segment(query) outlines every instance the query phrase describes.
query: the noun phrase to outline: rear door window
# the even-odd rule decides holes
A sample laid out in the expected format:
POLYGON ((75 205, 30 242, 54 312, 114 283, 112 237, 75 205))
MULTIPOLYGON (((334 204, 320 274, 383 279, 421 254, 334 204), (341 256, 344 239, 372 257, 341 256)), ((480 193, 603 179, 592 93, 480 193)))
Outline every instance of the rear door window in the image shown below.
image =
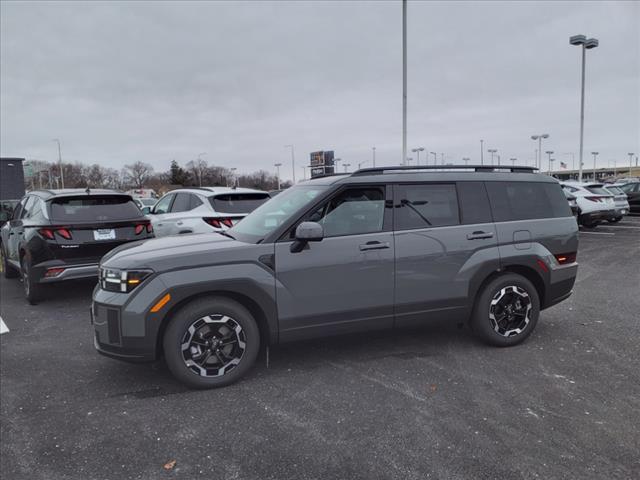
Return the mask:
POLYGON ((246 214, 251 212, 264 203, 270 198, 268 193, 232 193, 228 194, 222 194, 211 197, 208 198, 214 210, 217 212, 233 214, 246 214))
POLYGON ((485 182, 495 222, 548 218, 564 217, 571 216, 570 208, 559 184, 542 182, 485 182))
POLYGON ((79 222, 102 221, 111 221, 124 220, 141 217, 141 212, 131 197, 123 195, 90 195, 92 196, 70 197, 62 197, 51 199, 49 208, 51 220, 59 222, 79 222))
POLYGON ((460 224, 460 218, 455 184, 416 184, 414 185, 400 185, 396 186, 395 217, 395 230, 419 229, 424 228, 456 225, 460 224))
POLYGON ((461 224, 469 224, 492 223, 492 218, 491 211, 487 194, 484 182, 459 182, 457 185, 458 196, 460 204, 461 220, 461 224))
POLYGON ((171 212, 173 213, 184 212, 190 210, 191 195, 188 193, 177 193, 174 201, 171 207, 171 212))

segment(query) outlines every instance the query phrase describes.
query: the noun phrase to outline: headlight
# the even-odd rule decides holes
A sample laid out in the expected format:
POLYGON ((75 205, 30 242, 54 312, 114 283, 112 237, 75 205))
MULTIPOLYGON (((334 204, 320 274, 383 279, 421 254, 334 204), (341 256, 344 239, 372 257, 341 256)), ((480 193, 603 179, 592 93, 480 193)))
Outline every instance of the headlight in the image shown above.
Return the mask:
POLYGON ((100 269, 100 285, 103 290, 125 293, 131 292, 136 287, 144 281, 144 279, 153 273, 151 270, 146 270, 142 269, 138 270, 121 270, 102 267, 100 269))

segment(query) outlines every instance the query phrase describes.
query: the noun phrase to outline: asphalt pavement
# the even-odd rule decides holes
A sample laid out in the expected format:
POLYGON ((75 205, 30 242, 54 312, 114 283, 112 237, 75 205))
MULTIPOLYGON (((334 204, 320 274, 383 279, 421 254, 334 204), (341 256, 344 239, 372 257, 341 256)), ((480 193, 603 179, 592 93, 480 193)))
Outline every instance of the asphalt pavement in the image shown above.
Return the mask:
POLYGON ((467 330, 442 322, 429 324, 421 329, 324 339, 272 348, 268 369, 263 357, 244 381, 223 389, 192 392, 173 380, 163 363, 132 365, 105 358, 94 352, 88 312, 93 282, 67 283, 53 288, 47 301, 32 307, 24 301, 19 280, 0 280, 0 314, 7 329, 0 337, 0 477, 7 480, 72 479, 404 479, 638 479, 640 473, 640 216, 580 233, 579 274, 572 298, 544 312, 535 332, 524 344, 504 350, 480 344, 467 330))

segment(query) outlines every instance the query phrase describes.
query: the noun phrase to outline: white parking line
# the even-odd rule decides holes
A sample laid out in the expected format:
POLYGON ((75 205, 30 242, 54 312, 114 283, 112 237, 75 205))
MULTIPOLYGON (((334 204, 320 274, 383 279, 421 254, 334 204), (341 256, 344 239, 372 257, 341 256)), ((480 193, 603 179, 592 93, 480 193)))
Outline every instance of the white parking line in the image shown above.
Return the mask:
POLYGON ((8 327, 7 327, 2 318, 1 316, 0 318, 0 334, 8 333, 9 331, 8 327))
POLYGON ((621 229, 640 229, 640 226, 636 226, 618 225, 601 225, 600 228, 604 228, 621 229))
POLYGON ((581 231, 578 233, 583 234, 590 234, 601 235, 605 235, 614 236, 615 234, 616 233, 599 232, 581 231))

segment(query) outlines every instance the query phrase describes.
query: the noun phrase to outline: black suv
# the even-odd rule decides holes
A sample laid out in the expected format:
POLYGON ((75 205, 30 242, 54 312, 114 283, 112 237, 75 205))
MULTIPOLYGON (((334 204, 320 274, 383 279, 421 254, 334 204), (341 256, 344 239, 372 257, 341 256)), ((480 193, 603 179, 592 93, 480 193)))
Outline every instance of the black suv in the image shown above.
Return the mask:
POLYGON ((95 190, 66 189, 32 191, 24 197, 16 207, 10 220, 0 230, 0 250, 4 272, 7 278, 22 276, 26 299, 33 304, 41 298, 46 284, 59 281, 97 276, 99 262, 104 254, 123 243, 153 237, 152 225, 134 202, 131 196, 110 190, 95 190))
POLYGON ((481 339, 496 346, 510 346, 522 342, 534 329, 541 311, 569 297, 577 274, 578 227, 558 182, 549 176, 533 173, 531 168, 483 166, 464 168, 391 167, 361 170, 350 175, 329 176, 299 183, 271 199, 221 235, 204 234, 162 238, 120 247, 103 257, 99 283, 94 290, 92 310, 96 349, 104 355, 131 361, 153 360, 163 353, 171 372, 184 383, 199 388, 222 386, 240 378, 252 365, 261 346, 320 336, 419 325, 433 318, 468 323, 481 339))

